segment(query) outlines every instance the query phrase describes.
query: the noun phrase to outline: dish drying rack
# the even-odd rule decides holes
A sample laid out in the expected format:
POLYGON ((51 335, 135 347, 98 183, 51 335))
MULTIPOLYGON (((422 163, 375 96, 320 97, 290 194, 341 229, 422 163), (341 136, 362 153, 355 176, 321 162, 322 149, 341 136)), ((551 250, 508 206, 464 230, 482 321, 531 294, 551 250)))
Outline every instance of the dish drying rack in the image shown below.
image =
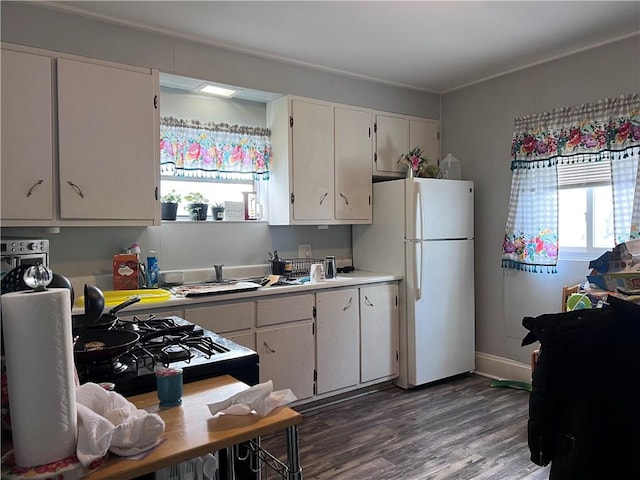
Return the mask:
POLYGON ((291 274, 285 271, 285 275, 289 278, 299 278, 311 275, 310 274, 310 268, 312 264, 323 264, 325 260, 321 259, 308 258, 283 258, 282 261, 284 261, 286 266, 287 263, 291 263, 292 269, 291 274))

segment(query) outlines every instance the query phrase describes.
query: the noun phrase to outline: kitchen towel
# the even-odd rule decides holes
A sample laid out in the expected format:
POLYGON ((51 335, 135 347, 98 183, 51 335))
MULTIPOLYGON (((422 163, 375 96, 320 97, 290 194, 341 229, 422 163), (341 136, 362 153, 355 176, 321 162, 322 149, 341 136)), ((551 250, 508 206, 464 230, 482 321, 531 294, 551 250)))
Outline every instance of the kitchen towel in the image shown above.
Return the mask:
POLYGON ((265 416, 275 408, 289 403, 298 399, 290 389, 279 390, 274 392, 272 381, 269 381, 252 386, 222 401, 207 405, 212 415, 220 413, 231 415, 248 415, 253 411, 260 416, 265 416))
POLYGON ((70 291, 65 288, 37 292, 33 291, 12 292, 2 295, 2 316, 13 445, 16 464, 23 467, 31 467, 51 463, 75 454, 77 433, 77 413, 75 397, 71 307, 70 291))
POLYGON ((164 422, 159 415, 139 409, 117 392, 107 391, 95 383, 88 382, 76 388, 76 394, 78 414, 78 441, 76 454, 81 463, 85 466, 89 466, 93 461, 102 457, 109 451, 121 456, 129 456, 138 454, 157 445, 165 428, 164 422))

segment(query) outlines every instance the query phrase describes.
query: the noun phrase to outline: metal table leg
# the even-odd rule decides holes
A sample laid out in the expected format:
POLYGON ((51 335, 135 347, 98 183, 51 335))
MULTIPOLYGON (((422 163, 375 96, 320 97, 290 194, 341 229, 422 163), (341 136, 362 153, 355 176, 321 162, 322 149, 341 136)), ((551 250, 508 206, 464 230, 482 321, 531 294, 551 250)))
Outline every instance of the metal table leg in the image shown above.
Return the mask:
POLYGON ((300 466, 298 442, 298 430, 297 425, 294 425, 286 428, 287 437, 287 453, 288 475, 288 480, 303 480, 302 471, 300 466))
POLYGON ((235 450, 234 446, 226 447, 227 463, 227 471, 226 480, 234 480, 236 479, 234 466, 235 462, 235 450))

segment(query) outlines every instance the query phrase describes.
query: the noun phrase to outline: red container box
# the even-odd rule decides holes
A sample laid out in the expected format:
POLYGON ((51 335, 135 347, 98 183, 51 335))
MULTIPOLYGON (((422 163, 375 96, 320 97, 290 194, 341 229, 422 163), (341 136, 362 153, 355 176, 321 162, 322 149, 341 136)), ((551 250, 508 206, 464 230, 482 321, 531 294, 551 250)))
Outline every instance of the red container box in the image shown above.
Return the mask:
POLYGON ((113 258, 113 286, 114 290, 135 290, 139 288, 139 269, 138 258, 136 254, 116 254, 113 258))

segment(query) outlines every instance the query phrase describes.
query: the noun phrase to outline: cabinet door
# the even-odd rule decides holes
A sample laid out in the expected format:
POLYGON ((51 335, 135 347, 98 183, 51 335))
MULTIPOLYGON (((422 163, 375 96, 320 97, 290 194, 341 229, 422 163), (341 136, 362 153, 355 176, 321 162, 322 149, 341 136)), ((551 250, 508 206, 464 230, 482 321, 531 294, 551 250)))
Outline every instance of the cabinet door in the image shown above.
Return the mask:
POLYGON ((2 50, 1 89, 1 159, 1 220, 18 219, 51 220, 53 216, 53 149, 52 104, 52 75, 51 58, 43 56, 6 50, 2 50))
POLYGON ((405 174, 407 170, 405 163, 398 163, 399 158, 410 150, 409 143, 409 122, 408 118, 397 116, 382 114, 375 114, 375 121, 376 126, 375 137, 375 141, 374 174, 381 173, 400 173, 405 174))
POLYGON ((372 181, 371 152, 372 148, 371 129, 371 117, 370 110, 341 107, 335 107, 334 113, 335 149, 335 218, 339 220, 366 220, 371 221, 372 209, 371 205, 372 181))
POLYGON ((387 377, 392 378, 398 375, 399 332, 397 298, 397 284, 391 285, 378 285, 360 288, 360 330, 361 352, 361 382, 366 382, 387 377))
POLYGON ((320 292, 316 294, 317 316, 316 322, 317 328, 316 336, 317 350, 317 380, 316 387, 317 393, 321 394, 357 384, 359 379, 359 320, 358 289, 347 289, 328 292, 320 292))
POLYGON ((256 349, 260 359, 260 383, 272 380, 274 391, 287 388, 291 389, 298 399, 313 397, 313 379, 315 351, 314 347, 313 322, 304 322, 291 325, 284 325, 280 327, 260 330, 256 334, 256 349))
POLYGON ((158 165, 157 147, 158 111, 154 106, 155 82, 153 75, 130 70, 61 58, 57 60, 58 83, 58 115, 60 191, 60 216, 64 219, 113 219, 154 220, 159 209, 156 189, 158 165))
POLYGON ((431 164, 438 165, 440 160, 439 139, 439 123, 437 120, 423 119, 410 119, 409 124, 409 133, 410 149, 420 146, 423 150, 423 156, 429 159, 431 164))
POLYGON ((256 350, 255 338, 254 333, 245 333, 241 334, 222 335, 226 338, 238 344, 246 347, 254 351, 256 350))
POLYGON ((293 173, 293 221, 320 220, 332 221, 333 217, 334 184, 333 137, 333 109, 331 105, 293 99, 291 109, 293 120, 291 142, 293 173))

